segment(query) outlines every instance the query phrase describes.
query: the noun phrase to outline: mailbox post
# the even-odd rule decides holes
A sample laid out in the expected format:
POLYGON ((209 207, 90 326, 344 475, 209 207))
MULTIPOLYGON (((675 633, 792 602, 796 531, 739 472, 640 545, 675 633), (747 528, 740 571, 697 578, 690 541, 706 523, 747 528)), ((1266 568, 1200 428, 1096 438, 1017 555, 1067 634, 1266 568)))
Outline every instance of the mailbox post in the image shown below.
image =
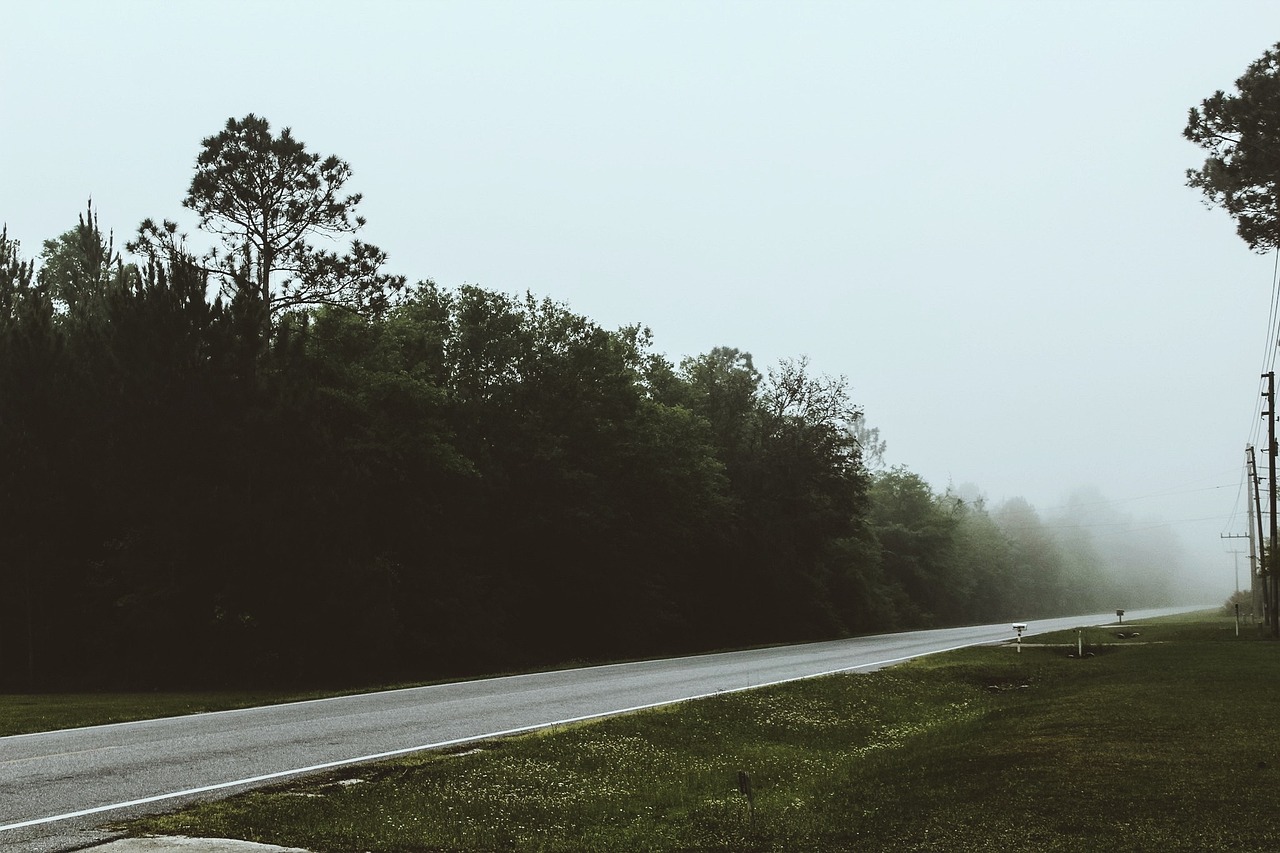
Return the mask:
POLYGON ((1119 624, 1123 624, 1123 617, 1126 611, 1122 609, 1117 609, 1116 612, 1118 619, 1119 624))

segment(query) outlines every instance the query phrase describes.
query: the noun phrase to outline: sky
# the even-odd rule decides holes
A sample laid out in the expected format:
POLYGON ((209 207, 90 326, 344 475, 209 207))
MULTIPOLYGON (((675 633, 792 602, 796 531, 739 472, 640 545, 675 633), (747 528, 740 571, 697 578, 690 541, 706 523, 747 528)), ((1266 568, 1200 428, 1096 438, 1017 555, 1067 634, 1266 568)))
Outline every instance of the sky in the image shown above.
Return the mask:
POLYGON ((853 397, 888 444, 887 463, 906 466, 936 487, 982 492, 992 504, 1021 496, 1047 516, 1083 495, 1140 527, 1177 535, 1209 593, 1230 593, 1240 541, 1219 537, 1246 532, 1242 476, 1245 443, 1259 440, 1259 375, 1274 364, 1276 343, 1268 322, 1277 259, 1249 252, 1228 216, 1185 185, 1185 171, 1203 163, 1202 152, 1180 136, 1190 107, 1231 84, 1280 37, 1280 7, 1273 2, 1155 0, 789 2, 482 2, 148 2, 66 0, 6 7, 0 46, 0 219, 32 258, 45 240, 73 227, 88 197, 121 244, 145 217, 173 219, 193 231, 195 218, 181 207, 201 140, 251 111, 292 132, 314 151, 348 160, 368 224, 360 236, 390 253, 389 271, 451 287, 464 283, 555 300, 609 328, 642 323, 673 362, 724 345, 751 352, 759 369, 805 355, 816 372, 847 376, 853 397))

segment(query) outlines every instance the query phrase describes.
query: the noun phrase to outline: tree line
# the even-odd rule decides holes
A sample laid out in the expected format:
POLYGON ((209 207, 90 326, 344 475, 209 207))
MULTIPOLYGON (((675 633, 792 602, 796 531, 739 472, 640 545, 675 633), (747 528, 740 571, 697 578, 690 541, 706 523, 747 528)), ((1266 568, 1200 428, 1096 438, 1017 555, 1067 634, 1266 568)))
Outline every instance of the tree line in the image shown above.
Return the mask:
POLYGON ((1110 574, 1089 537, 1063 538, 1022 501, 996 508, 936 490, 908 469, 880 467, 883 445, 840 378, 816 374, 802 358, 759 369, 746 351, 724 347, 674 362, 655 350, 645 327, 608 330, 552 300, 387 276, 383 251, 355 240, 344 254, 313 248, 316 235, 355 234, 359 196, 341 194, 350 169, 250 115, 204 141, 186 202, 218 244, 198 254, 172 222, 144 221, 124 258, 90 209, 32 259, 0 232, 0 507, 8 531, 0 566, 0 687, 31 689, 342 683, 453 676, 555 664, 829 638, 886 629, 1051 616, 1168 599, 1167 577, 1134 583, 1110 574))

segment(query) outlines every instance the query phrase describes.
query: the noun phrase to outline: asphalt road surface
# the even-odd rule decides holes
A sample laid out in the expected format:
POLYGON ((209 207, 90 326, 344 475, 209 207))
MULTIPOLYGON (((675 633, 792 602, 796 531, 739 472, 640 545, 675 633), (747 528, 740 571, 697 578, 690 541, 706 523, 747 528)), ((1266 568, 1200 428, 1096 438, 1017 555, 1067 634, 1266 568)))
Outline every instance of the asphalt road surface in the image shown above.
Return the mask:
MULTIPOLYGON (((868 671, 910 658, 962 647, 1010 641, 1015 633, 1005 624, 871 636, 830 642, 575 669, 448 684, 249 709, 0 738, 0 850, 30 853, 79 850, 116 837, 95 827, 107 822, 227 795, 309 772, 701 697, 841 671, 868 671)), ((1030 622, 1028 634, 1115 622, 1115 613, 1030 622)), ((1127 622, 1199 608, 1129 612, 1127 622)))

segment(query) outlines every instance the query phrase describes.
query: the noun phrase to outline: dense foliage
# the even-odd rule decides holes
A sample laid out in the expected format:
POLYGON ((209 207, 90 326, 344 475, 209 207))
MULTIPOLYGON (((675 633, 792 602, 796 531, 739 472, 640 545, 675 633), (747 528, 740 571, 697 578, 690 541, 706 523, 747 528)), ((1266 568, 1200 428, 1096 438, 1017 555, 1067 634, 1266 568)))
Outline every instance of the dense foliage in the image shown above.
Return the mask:
POLYGON ((1202 191, 1208 204, 1222 207, 1236 220, 1238 234, 1253 250, 1264 251, 1280 247, 1280 149, 1276 142, 1276 116, 1280 101, 1280 43, 1255 60, 1235 83, 1236 91, 1230 94, 1220 90, 1189 111, 1184 137, 1204 150, 1207 155, 1202 168, 1187 170, 1188 185, 1202 191))
MULTIPOLYGON (((839 379, 813 375, 804 361, 785 361, 760 374, 748 353, 724 347, 674 364, 652 349, 645 329, 606 330, 558 303, 465 286, 450 291, 427 281, 380 302, 276 312, 269 287, 226 288, 228 254, 196 258, 175 238, 134 266, 121 260, 91 211, 73 229, 46 243, 37 264, 0 234, 0 500, 8 532, 0 564, 0 684, 26 688, 339 681, 454 675, 564 662, 825 638, 880 629, 1050 615, 1137 602, 1101 575, 1087 543, 1059 542, 1025 503, 995 511, 942 494, 903 468, 872 474, 866 462, 883 448, 839 379)), ((1143 603, 1159 603, 1159 583, 1140 590, 1143 603)))

